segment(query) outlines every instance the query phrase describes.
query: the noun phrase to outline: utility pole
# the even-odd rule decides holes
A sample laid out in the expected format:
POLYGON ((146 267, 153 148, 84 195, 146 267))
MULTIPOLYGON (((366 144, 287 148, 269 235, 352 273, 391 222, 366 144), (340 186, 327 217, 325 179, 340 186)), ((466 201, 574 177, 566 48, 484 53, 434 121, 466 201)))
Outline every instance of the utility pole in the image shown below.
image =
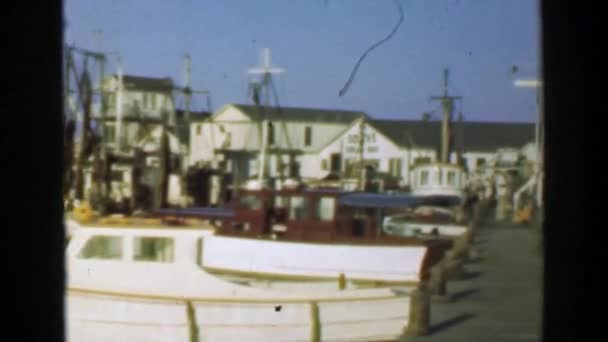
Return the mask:
POLYGON ((454 100, 459 100, 462 98, 459 96, 449 96, 447 86, 448 88, 448 81, 449 71, 448 68, 444 69, 443 96, 431 96, 431 100, 437 100, 441 101, 443 111, 442 128, 441 163, 449 163, 449 158, 451 150, 450 141, 451 125, 451 121, 454 104, 454 100))

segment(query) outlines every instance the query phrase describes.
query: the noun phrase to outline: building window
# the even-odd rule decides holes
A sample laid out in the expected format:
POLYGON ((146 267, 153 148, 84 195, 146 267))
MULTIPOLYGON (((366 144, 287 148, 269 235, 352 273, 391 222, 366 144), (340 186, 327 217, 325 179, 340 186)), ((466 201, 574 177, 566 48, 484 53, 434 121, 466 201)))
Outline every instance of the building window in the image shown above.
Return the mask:
POLYGON ((447 174, 447 184, 451 186, 456 186, 456 176, 455 171, 448 171, 447 174))
POLYGON ((116 137, 116 131, 114 123, 110 124, 109 123, 105 125, 105 130, 104 134, 106 142, 111 142, 115 141, 116 137))
POLYGON ((332 221, 334 217, 335 209, 335 198, 331 197, 321 197, 317 204, 316 217, 317 219, 323 221, 332 221))
POLYGON ((443 174, 442 170, 436 170, 438 171, 434 173, 435 177, 434 180, 436 184, 443 184, 443 174))
POLYGON ((257 210, 261 209, 262 205, 262 202, 260 198, 253 195, 247 195, 242 197, 241 196, 240 202, 243 207, 249 210, 257 210))
POLYGON ((111 93, 109 93, 105 96, 106 108, 110 108, 114 109, 114 108, 116 105, 116 98, 115 94, 111 93))
POLYGON ((485 158, 477 158, 476 162, 476 166, 479 167, 485 166, 486 162, 485 158))
POLYGON ((328 161, 326 159, 322 159, 321 162, 321 167, 322 171, 327 171, 328 167, 328 161))
POLYGON ((400 158, 392 158, 390 159, 389 160, 389 172, 392 176, 397 177, 401 175, 402 166, 402 162, 400 158))
POLYGON ((172 238, 150 237, 136 237, 134 240, 134 254, 133 259, 136 261, 169 262, 173 262, 174 258, 174 242, 172 238))
POLYGON ((197 124, 196 127, 196 135, 199 135, 200 137, 202 129, 202 124, 197 124))
POLYGON ((79 258, 88 259, 108 259, 117 260, 122 259, 123 242, 122 237, 116 236, 95 236, 88 240, 86 244, 79 254, 79 258))
POLYGON ((420 185, 427 185, 429 182, 429 172, 426 170, 420 172, 420 185))
POLYGON ((305 146, 310 146, 312 141, 312 131, 310 126, 306 126, 308 127, 305 127, 305 146))
POLYGON ((333 153, 335 154, 331 154, 330 159, 330 167, 331 171, 336 173, 340 172, 342 168, 341 155, 337 153, 333 153))
POLYGON ((271 145, 275 144, 275 137, 274 130, 274 126, 270 121, 268 124, 268 135, 267 140, 268 138, 268 144, 271 145))
POLYGON ((280 208, 284 208, 285 206, 286 201, 285 197, 281 196, 276 196, 274 199, 274 201, 275 207, 280 208))
POLYGON ((289 220, 301 220, 307 218, 307 210, 306 199, 301 196, 295 196, 290 198, 289 209, 289 220))

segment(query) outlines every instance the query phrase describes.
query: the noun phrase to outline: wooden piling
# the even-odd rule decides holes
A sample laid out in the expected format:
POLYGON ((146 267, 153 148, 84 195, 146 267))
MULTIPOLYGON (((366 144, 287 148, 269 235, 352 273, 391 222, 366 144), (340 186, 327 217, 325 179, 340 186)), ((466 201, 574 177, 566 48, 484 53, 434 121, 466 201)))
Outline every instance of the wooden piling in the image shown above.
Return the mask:
POLYGON ((428 290, 424 287, 414 290, 410 295, 410 300, 408 324, 405 330, 405 336, 424 336, 428 334, 430 321, 430 300, 428 290))
POLYGON ((430 271, 431 274, 429 287, 430 289, 430 294, 438 298, 445 298, 447 294, 447 283, 445 265, 445 260, 432 267, 430 271))
POLYGON ((193 305, 192 302, 188 301, 186 303, 186 309, 188 321, 189 333, 189 341, 192 342, 199 342, 199 336, 198 325, 196 317, 196 313, 193 305))
POLYGON ((311 341, 314 342, 319 342, 321 339, 321 327, 320 320, 318 303, 314 302, 311 302, 311 313, 310 311, 311 319, 311 341))

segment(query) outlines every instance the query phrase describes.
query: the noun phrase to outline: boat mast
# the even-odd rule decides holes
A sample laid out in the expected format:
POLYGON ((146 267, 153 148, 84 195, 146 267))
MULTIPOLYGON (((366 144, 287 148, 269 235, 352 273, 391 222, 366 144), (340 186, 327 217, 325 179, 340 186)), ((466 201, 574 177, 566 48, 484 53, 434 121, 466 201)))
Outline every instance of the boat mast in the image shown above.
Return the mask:
POLYGON ((460 100, 462 96, 448 96, 448 81, 449 71, 446 67, 443 74, 443 96, 430 96, 431 100, 437 100, 441 101, 443 111, 442 126, 441 158, 441 163, 449 163, 449 158, 451 149, 450 138, 451 133, 450 128, 453 109, 455 100, 460 100))
POLYGON ((365 122, 362 118, 359 127, 359 191, 365 191, 365 183, 366 177, 364 165, 364 150, 365 134, 364 136, 365 130, 365 122))
MULTIPOLYGON (((270 105, 270 85, 272 74, 278 74, 284 72, 284 70, 280 68, 270 68, 270 48, 263 48, 261 55, 260 68, 254 68, 249 70, 249 75, 261 75, 261 82, 260 86, 264 96, 266 111, 270 105)), ((261 187, 266 177, 267 166, 268 140, 269 127, 270 123, 265 112, 262 109, 261 114, 261 126, 259 130, 261 144, 259 156, 258 175, 258 180, 261 187)), ((254 93, 254 101, 257 107, 260 108, 259 93, 254 93)), ((258 87, 254 87, 254 92, 260 91, 258 87)))

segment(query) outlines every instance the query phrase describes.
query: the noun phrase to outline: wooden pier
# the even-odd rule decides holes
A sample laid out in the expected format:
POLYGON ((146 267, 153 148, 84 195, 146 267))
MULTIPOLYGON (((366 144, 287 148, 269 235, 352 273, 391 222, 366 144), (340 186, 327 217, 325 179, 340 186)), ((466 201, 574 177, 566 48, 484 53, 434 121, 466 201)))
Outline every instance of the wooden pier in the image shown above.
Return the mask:
POLYGON ((474 238, 474 245, 482 258, 465 263, 467 274, 461 279, 448 281, 447 293, 450 297, 448 301, 435 302, 431 305, 430 324, 427 336, 417 337, 404 337, 401 341, 456 342, 489 341, 542 341, 543 258, 540 225, 537 220, 529 225, 517 225, 509 223, 484 222, 479 225, 474 238))

